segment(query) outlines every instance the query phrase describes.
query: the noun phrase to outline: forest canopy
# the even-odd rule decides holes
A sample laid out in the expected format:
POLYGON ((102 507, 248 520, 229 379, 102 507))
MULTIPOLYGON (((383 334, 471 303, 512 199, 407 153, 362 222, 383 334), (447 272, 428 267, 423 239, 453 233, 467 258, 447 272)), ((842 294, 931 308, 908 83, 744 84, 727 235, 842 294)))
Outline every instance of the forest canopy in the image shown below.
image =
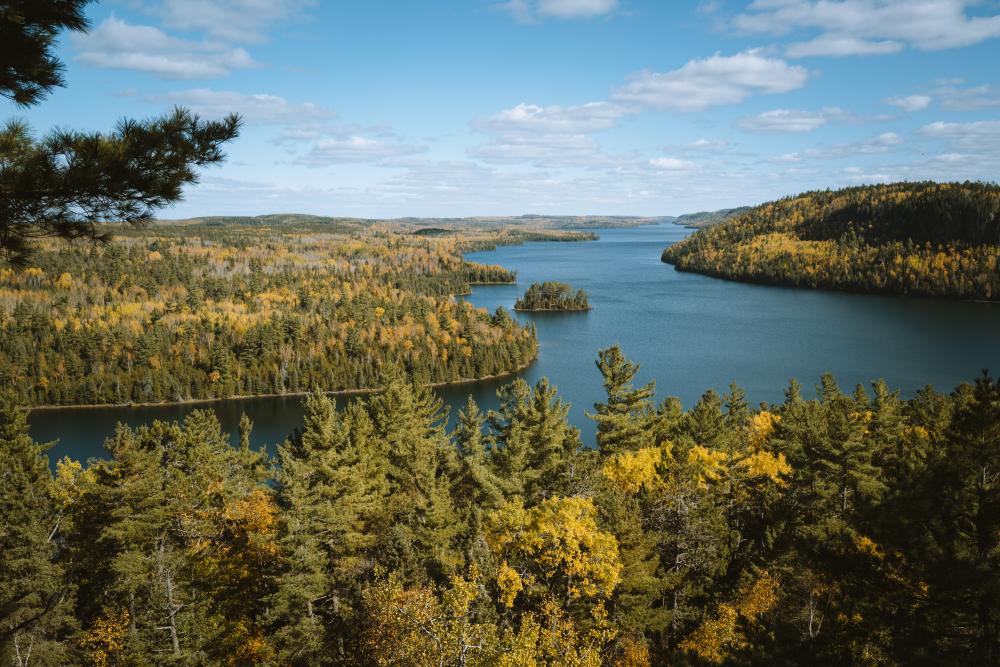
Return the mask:
POLYGON ((29 437, 24 412, 8 403, 0 409, 0 554, 0 659, 14 664, 65 665, 211 664, 281 665, 646 667, 655 664, 997 664, 1000 652, 1000 384, 985 376, 943 395, 928 387, 904 401, 882 381, 844 394, 831 376, 824 376, 811 399, 793 381, 783 402, 752 409, 735 385, 723 397, 709 390, 686 412, 675 398, 655 402, 653 384, 634 386, 638 366, 611 347, 597 357, 606 395, 594 408, 599 448, 586 449, 567 417, 569 407, 545 379, 532 388, 519 379, 499 389, 500 408, 484 414, 471 399, 448 431, 440 400, 400 372, 388 374, 381 392, 339 406, 319 391, 306 398, 304 422, 271 456, 248 448, 251 424, 244 417, 239 447, 232 447, 212 412, 195 411, 181 423, 156 422, 135 429, 122 425, 106 443, 107 457, 86 464, 63 458, 50 473, 45 447, 29 437))
POLYGON ((691 271, 728 279, 793 286, 989 300, 1000 299, 1000 186, 986 183, 944 183, 924 182, 863 186, 839 190, 814 191, 765 204, 697 232, 664 250, 662 259, 683 271, 691 271))
POLYGON ((466 231, 446 238, 423 238, 383 225, 290 223, 277 226, 154 225, 142 230, 124 230, 110 246, 67 246, 51 239, 43 243, 29 266, 21 270, 0 268, 0 389, 8 389, 25 405, 149 403, 308 391, 317 387, 328 391, 378 388, 389 369, 399 366, 425 383, 450 382, 510 373, 533 361, 538 346, 533 328, 519 325, 504 308, 490 314, 454 297, 477 283, 512 282, 516 275, 502 267, 465 262, 462 251, 521 241, 520 234, 466 231))

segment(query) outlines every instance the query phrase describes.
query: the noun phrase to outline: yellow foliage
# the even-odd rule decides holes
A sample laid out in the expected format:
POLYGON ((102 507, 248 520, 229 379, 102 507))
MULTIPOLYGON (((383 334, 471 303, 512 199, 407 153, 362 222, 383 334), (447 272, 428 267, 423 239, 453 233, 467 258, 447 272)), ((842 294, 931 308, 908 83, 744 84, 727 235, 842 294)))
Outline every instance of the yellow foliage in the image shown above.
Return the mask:
POLYGON ((237 524, 245 531, 249 533, 269 533, 275 530, 278 509, 272 497, 262 489, 257 488, 244 498, 232 502, 226 506, 224 513, 226 519, 237 524))
POLYGON ((74 282, 72 276, 67 272, 63 272, 59 277, 54 284, 56 288, 63 289, 70 289, 74 286, 74 282))
POLYGON ((763 447, 773 432, 776 424, 780 421, 780 416, 766 411, 762 411, 753 415, 750 420, 749 429, 751 446, 758 449, 763 447))
POLYGON ((497 577, 497 583, 500 593, 500 602, 508 608, 512 607, 517 596, 524 587, 524 583, 519 573, 504 562, 498 570, 497 577))
POLYGON ((749 624, 756 623, 759 617, 773 608, 777 603, 780 592, 780 583, 778 579, 765 570, 751 583, 740 586, 735 599, 729 602, 719 604, 714 613, 710 616, 680 644, 680 650, 693 652, 702 660, 718 664, 726 660, 732 651, 746 648, 749 644, 744 632, 739 623, 741 618, 749 624))
POLYGON ((113 657, 124 648, 129 624, 129 615, 126 609, 105 609, 86 632, 80 642, 82 647, 89 655, 96 667, 107 667, 115 662, 113 657))
POLYGON ((497 663, 500 667, 527 667, 543 665, 547 667, 601 667, 603 650, 614 638, 615 634, 607 620, 607 615, 603 605, 598 605, 593 612, 594 621, 592 629, 585 633, 580 631, 559 605, 551 600, 547 600, 539 615, 529 613, 524 615, 516 632, 509 632, 503 643, 503 651, 497 663))
POLYGON ((740 462, 740 466, 744 468, 748 476, 752 478, 766 478, 779 486, 785 486, 788 482, 781 476, 790 474, 793 470, 786 460, 784 454, 775 455, 761 449, 751 454, 740 462))
POLYGON ((622 565, 619 558, 617 539, 612 535, 599 530, 597 523, 597 512, 592 500, 588 498, 548 498, 535 507, 527 511, 519 501, 510 502, 488 516, 488 539, 498 556, 507 554, 507 561, 515 563, 521 569, 532 573, 547 586, 564 585, 571 599, 609 597, 619 581, 622 565))
POLYGON ((868 536, 858 534, 854 536, 853 540, 858 551, 872 558, 880 560, 885 557, 884 551, 868 536))
POLYGON ((701 445, 696 445, 689 450, 688 457, 688 465, 693 467, 698 477, 698 483, 701 488, 707 488, 708 483, 720 480, 724 473, 727 456, 724 452, 711 450, 701 445))
POLYGON ((608 457, 604 463, 602 471, 605 477, 624 493, 634 494, 644 489, 649 491, 661 482, 658 472, 658 467, 665 461, 670 460, 670 453, 669 444, 661 447, 653 447, 621 452, 608 457))
POLYGON ((95 473, 92 468, 84 469, 81 462, 65 457, 56 462, 56 473, 53 480, 52 493, 55 498, 63 508, 71 506, 83 493, 82 485, 93 480, 95 473))
POLYGON ((613 667, 652 667, 651 658, 649 648, 645 642, 631 638, 627 638, 622 641, 619 649, 619 653, 614 660, 613 667))
POLYGON ((230 649, 226 659, 226 664, 230 666, 272 664, 274 657, 274 649, 259 628, 253 627, 251 621, 242 619, 235 624, 234 629, 226 639, 230 649))

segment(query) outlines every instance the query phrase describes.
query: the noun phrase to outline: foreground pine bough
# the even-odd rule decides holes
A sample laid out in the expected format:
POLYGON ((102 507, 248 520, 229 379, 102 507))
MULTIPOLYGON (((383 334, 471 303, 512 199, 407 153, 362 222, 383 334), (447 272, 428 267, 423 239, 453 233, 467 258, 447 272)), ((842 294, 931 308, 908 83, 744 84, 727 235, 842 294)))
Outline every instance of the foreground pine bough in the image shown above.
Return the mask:
POLYGON ((53 477, 42 446, 29 439, 24 413, 7 405, 0 430, 0 553, 0 658, 15 665, 30 651, 31 664, 490 665, 807 664, 997 664, 1000 651, 1000 385, 986 375, 943 396, 929 387, 904 401, 880 382, 846 396, 827 375, 809 400, 793 382, 783 403, 751 410, 735 385, 723 398, 709 391, 687 412, 673 399, 653 403, 654 386, 632 387, 637 368, 612 347, 598 355, 608 399, 594 408, 599 450, 584 449, 555 390, 544 380, 532 389, 519 379, 500 390, 501 408, 484 416, 471 400, 447 433, 440 402, 399 373, 389 375, 385 391, 337 409, 323 393, 309 395, 303 427, 278 447, 276 457, 249 449, 249 421, 241 426, 241 446, 233 448, 211 412, 195 412, 181 424, 156 422, 133 430, 123 425, 107 443, 107 461, 60 461, 53 477))

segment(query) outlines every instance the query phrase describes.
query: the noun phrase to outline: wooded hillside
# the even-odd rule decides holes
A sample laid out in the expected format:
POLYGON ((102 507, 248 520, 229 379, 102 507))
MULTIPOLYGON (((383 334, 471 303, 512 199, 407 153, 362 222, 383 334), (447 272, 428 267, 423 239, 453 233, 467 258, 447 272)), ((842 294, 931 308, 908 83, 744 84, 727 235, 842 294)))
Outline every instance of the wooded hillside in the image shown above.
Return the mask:
POLYGON ((692 271, 729 279, 772 284, 875 292, 994 300, 1000 298, 1000 188, 996 184, 919 182, 855 187, 836 191, 814 191, 758 206, 729 220, 701 230, 663 251, 663 260, 684 271, 692 271))

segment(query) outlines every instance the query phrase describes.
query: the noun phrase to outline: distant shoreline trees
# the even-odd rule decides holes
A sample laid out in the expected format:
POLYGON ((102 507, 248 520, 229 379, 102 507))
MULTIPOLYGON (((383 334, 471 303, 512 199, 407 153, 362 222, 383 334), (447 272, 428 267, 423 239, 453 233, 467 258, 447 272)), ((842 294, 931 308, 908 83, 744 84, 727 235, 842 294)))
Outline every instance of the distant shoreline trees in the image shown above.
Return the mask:
POLYGON ((575 291, 566 283, 555 281, 546 281, 540 283, 536 282, 529 286, 523 296, 515 302, 515 311, 558 311, 562 312, 591 310, 586 292, 581 289, 575 291))

